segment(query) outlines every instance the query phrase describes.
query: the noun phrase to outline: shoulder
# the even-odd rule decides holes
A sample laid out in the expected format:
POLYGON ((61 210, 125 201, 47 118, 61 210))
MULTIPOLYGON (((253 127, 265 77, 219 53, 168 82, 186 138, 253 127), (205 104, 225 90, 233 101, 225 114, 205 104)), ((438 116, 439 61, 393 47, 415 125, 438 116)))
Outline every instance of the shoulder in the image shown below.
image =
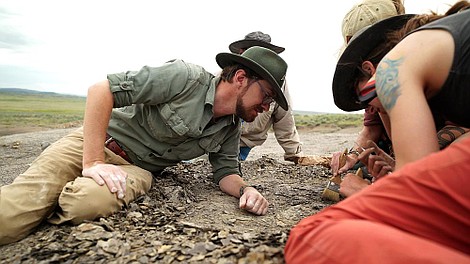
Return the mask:
POLYGON ((162 67, 170 69, 179 72, 187 72, 188 74, 192 72, 207 72, 203 67, 192 63, 187 62, 181 59, 173 59, 175 60, 166 61, 168 62, 164 63, 162 67))
POLYGON ((433 94, 438 91, 445 81, 452 66, 454 51, 454 44, 452 36, 447 30, 432 30, 421 30, 409 35, 399 43, 383 58, 378 67, 383 69, 393 65, 397 80, 401 84, 408 83, 425 91, 425 93, 433 94))

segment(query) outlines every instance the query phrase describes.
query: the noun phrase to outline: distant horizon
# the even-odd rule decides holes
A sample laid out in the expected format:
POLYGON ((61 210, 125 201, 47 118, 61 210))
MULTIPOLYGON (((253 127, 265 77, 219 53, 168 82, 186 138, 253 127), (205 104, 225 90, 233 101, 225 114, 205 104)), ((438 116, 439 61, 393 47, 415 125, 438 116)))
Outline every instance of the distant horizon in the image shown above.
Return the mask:
MULTIPOLYGON (((311 15, 315 10, 308 1, 283 1, 279 0, 239 1, 236 6, 249 6, 250 12, 233 12, 234 4, 228 1, 158 1, 144 0, 132 5, 125 1, 67 1, 46 0, 42 1, 3 1, 0 10, 1 23, 0 34, 4 37, 0 43, 2 58, 0 65, 0 87, 19 87, 81 96, 85 96, 90 85, 106 79, 107 74, 139 70, 145 65, 156 67, 174 59, 182 59, 186 62, 202 66, 207 71, 213 73, 220 72, 220 67, 214 59, 219 52, 229 52, 229 43, 243 39, 250 32, 259 31, 270 35, 272 44, 286 48, 280 55, 288 64, 287 77, 292 108, 331 113, 346 113, 335 105, 332 93, 332 82, 343 43, 342 22, 348 11, 363 0, 325 1, 321 3, 321 10, 328 10, 328 16, 311 15), (234 21, 232 16, 236 16, 236 26, 226 26, 234 21)), ((414 1, 404 0, 406 13, 413 14, 428 13, 432 11, 443 13, 458 0, 426 0, 414 1)))
POLYGON ((64 95, 73 96, 82 97, 86 98, 88 96, 84 95, 75 94, 69 93, 71 94, 66 93, 56 92, 50 91, 40 90, 25 88, 5 87, 0 87, 0 89, 7 90, 17 91, 15 90, 27 91, 37 93, 42 93, 53 94, 64 95))
MULTIPOLYGON (((51 94, 60 95, 73 96, 86 98, 87 96, 86 95, 72 94, 55 92, 40 90, 24 88, 4 87, 0 87, 0 89, 5 90, 12 90, 12 92, 20 90, 23 91, 29 91, 32 93, 40 93, 51 94)), ((320 111, 305 110, 299 109, 294 109, 292 110, 298 114, 308 113, 315 114, 353 114, 355 113, 348 112, 340 113, 336 113, 320 111)))

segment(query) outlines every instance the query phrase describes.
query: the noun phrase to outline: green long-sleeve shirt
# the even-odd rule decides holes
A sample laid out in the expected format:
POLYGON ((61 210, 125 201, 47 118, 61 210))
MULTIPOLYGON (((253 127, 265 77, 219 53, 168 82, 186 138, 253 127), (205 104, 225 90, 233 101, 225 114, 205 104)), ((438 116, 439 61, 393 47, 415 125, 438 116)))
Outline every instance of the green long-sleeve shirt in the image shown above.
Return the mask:
POLYGON ((162 170, 166 167, 174 165, 183 160, 190 160, 208 152, 213 169, 213 180, 217 183, 225 176, 232 174, 240 174, 237 157, 240 133, 240 125, 239 118, 233 115, 225 116, 213 123, 213 107, 216 87, 220 80, 200 66, 188 63, 181 60, 175 60, 158 67, 143 67, 139 72, 131 71, 108 75, 109 85, 114 98, 114 107, 108 129, 108 133, 116 139, 122 146, 135 165, 153 172, 162 170))

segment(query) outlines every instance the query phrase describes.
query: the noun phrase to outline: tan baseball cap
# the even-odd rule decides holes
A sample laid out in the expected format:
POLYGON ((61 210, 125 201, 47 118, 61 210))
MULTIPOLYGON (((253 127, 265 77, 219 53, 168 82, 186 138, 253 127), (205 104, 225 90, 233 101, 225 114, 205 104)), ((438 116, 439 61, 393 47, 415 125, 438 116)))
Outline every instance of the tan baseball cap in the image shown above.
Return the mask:
POLYGON ((351 9, 345 16, 342 23, 342 33, 345 45, 352 36, 360 30, 365 27, 373 24, 383 19, 398 15, 397 10, 392 0, 363 0, 362 2, 352 7, 351 9))

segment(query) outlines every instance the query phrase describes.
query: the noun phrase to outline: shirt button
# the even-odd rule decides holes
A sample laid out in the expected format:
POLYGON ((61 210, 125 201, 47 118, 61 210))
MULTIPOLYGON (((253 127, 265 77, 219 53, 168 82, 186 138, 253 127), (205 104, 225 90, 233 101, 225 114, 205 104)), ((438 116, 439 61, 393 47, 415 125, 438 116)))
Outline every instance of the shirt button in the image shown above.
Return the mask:
POLYGON ((128 84, 126 83, 124 83, 120 86, 123 88, 127 88, 128 86, 128 84))

